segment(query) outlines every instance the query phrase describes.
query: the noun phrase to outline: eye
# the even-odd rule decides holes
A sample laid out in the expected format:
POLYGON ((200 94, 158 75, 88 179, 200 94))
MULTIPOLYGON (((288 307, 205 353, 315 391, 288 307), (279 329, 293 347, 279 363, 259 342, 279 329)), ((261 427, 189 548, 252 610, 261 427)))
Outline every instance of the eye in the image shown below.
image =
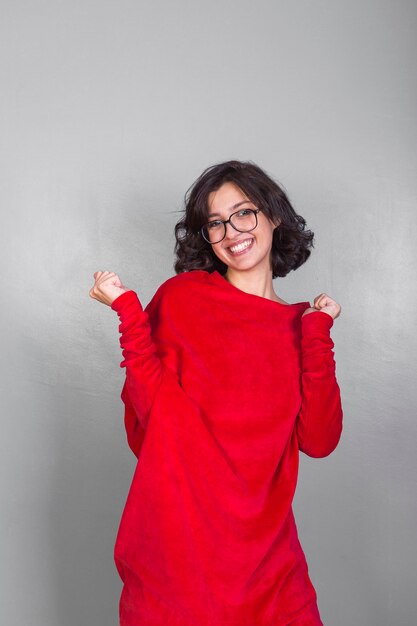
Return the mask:
POLYGON ((252 210, 250 209, 243 209, 239 211, 239 216, 246 216, 252 213, 252 210))
POLYGON ((221 224, 222 226, 222 222, 218 220, 214 220, 216 221, 212 221, 207 224, 207 227, 209 230, 212 229, 219 227, 221 224))

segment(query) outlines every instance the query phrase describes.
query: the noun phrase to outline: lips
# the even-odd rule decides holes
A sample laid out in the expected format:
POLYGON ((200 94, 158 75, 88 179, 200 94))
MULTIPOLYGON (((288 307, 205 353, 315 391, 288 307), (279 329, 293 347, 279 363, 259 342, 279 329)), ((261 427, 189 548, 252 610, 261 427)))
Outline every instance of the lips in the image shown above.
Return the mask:
POLYGON ((251 238, 249 239, 245 239, 236 243, 235 243, 231 246, 229 246, 228 250, 233 254, 239 254, 248 249, 253 245, 254 239, 255 238, 251 238))

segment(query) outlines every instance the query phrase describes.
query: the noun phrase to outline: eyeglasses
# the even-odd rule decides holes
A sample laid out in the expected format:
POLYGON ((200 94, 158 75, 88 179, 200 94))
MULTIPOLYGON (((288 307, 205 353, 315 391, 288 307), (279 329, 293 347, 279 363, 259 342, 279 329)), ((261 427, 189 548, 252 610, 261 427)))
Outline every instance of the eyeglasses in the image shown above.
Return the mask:
POLYGON ((258 219, 257 215, 260 211, 260 209, 242 209, 232 214, 231 214, 228 220, 213 220, 204 225, 200 230, 203 237, 210 244, 218 243, 224 239, 226 235, 226 230, 228 222, 237 232, 249 232, 255 229, 258 224, 258 219))

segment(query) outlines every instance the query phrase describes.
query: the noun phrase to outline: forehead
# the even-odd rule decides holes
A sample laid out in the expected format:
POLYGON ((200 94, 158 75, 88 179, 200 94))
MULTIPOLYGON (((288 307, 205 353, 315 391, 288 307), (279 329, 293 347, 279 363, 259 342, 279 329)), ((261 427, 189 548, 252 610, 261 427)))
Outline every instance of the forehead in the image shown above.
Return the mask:
POLYGON ((240 203, 251 202, 248 197, 238 186, 231 182, 225 182, 218 190, 211 192, 208 196, 208 202, 209 216, 214 215, 227 215, 236 210, 236 205, 240 203))

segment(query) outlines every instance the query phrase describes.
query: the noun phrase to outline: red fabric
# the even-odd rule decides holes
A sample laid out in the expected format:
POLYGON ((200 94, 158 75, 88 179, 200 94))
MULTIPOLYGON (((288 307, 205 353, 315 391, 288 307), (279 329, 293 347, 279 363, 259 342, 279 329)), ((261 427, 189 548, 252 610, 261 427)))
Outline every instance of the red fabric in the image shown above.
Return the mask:
POLYGON ((286 305, 240 291, 217 272, 191 271, 169 278, 158 290, 144 312, 134 291, 123 293, 111 306, 119 315, 126 379, 122 394, 128 442, 138 460, 115 545, 115 561, 124 585, 120 601, 120 622, 122 626, 314 626, 322 624, 292 512, 292 502, 297 478, 299 449, 312 456, 328 456, 338 443, 342 426, 342 409, 329 330, 334 322, 328 314, 320 311, 301 317, 309 302, 286 305))

